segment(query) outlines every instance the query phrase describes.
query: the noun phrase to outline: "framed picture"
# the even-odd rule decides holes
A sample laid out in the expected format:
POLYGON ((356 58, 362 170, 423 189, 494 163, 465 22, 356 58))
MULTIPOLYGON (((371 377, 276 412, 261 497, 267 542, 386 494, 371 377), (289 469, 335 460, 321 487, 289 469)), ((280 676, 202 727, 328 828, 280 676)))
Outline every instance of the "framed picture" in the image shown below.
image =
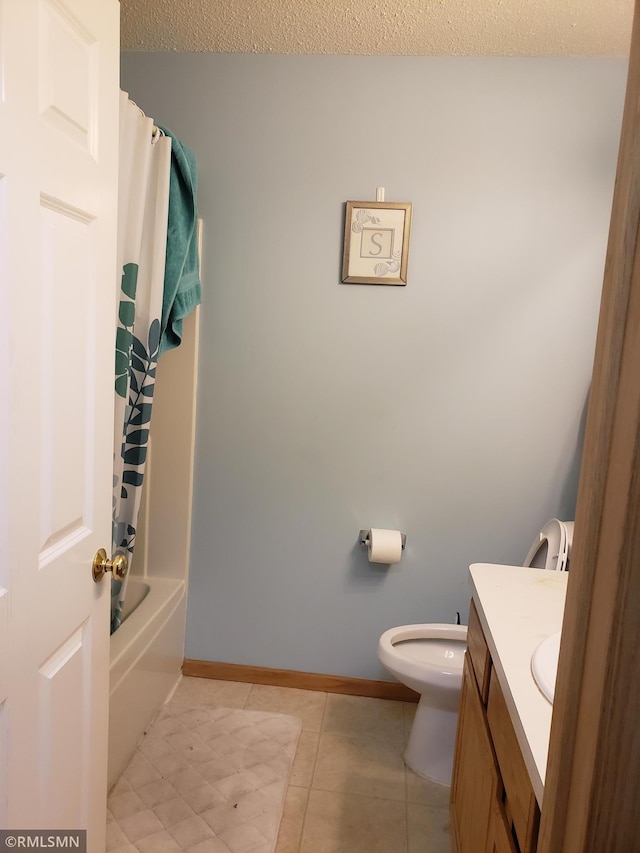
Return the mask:
POLYGON ((390 285, 406 285, 412 204, 406 203, 346 201, 346 210, 342 274, 342 282, 390 285))

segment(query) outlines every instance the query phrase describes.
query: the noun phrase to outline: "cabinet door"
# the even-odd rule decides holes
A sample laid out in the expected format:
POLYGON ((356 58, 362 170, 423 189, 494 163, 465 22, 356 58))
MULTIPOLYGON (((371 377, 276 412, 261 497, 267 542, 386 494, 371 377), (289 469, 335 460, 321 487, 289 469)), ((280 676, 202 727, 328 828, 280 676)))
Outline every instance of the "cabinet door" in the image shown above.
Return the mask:
POLYGON ((451 812, 457 853, 481 853, 486 850, 493 851, 493 845, 489 836, 492 811, 496 802, 499 780, 485 715, 467 654, 465 658, 451 795, 451 812))
POLYGON ((517 853, 517 849, 514 842, 506 817, 500 804, 496 802, 493 807, 490 824, 490 830, 489 834, 490 842, 487 849, 489 853, 517 853))
POLYGON ((504 786, 507 806, 522 853, 532 853, 536 850, 539 824, 540 812, 509 712, 501 687, 494 670, 491 676, 487 709, 487 719, 493 746, 504 786))

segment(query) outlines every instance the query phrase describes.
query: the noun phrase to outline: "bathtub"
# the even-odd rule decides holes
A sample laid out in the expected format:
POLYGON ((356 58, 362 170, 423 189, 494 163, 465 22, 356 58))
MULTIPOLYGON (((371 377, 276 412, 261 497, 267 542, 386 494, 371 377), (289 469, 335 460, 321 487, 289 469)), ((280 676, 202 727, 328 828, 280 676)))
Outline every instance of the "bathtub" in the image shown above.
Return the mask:
POLYGON ((184 580, 160 578, 137 578, 131 577, 127 592, 124 621, 110 638, 110 689, 109 714, 108 788, 111 788, 130 759, 138 741, 162 705, 171 694, 180 678, 183 659, 184 630, 186 601, 184 580))

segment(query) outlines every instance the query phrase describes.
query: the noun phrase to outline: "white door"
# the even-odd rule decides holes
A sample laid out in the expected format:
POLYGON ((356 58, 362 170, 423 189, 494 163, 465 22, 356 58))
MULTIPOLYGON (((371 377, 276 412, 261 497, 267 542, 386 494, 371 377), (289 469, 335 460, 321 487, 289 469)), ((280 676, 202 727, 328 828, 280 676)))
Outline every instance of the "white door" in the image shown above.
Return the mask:
POLYGON ((104 851, 108 677, 109 583, 93 584, 90 567, 95 550, 110 543, 117 182, 119 7, 117 0, 0 0, 0 497, 0 827, 8 829, 88 829, 89 851, 104 851))

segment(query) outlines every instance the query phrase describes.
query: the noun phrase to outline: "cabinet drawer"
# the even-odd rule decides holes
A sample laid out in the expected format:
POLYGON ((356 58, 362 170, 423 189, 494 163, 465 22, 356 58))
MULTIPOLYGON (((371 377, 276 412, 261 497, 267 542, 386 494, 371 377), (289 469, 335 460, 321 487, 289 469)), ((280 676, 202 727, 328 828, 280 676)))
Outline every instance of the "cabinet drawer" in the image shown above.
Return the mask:
POLYGON ((511 815, 520 850, 525 853, 536 849, 540 814, 535 796, 502 691, 494 670, 491 674, 487 712, 488 723, 504 786, 506 804, 511 815))
POLYGON ((489 680, 491 665, 491 658, 474 602, 471 600, 467 638, 467 647, 472 664, 482 702, 486 705, 489 688, 489 680))

